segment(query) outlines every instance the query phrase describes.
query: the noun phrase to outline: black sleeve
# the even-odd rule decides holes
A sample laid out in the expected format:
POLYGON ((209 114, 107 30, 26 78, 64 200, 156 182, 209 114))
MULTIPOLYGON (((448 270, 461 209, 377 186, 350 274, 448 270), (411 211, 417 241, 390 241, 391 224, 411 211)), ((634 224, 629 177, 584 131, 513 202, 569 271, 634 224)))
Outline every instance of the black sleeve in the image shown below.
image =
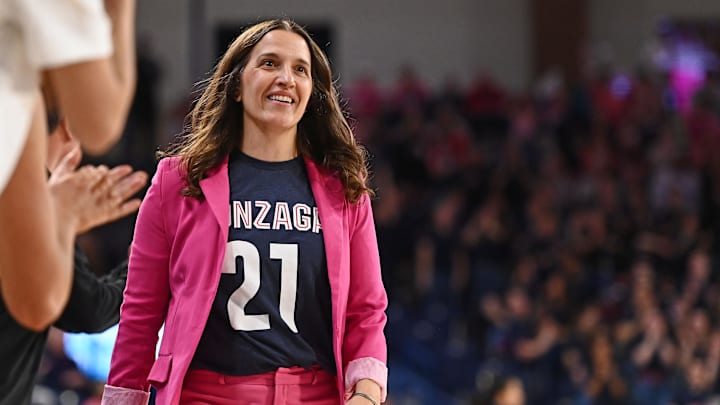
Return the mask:
POLYGON ((76 244, 74 254, 74 270, 72 288, 68 303, 60 318, 55 322, 55 326, 67 332, 74 332, 95 333, 104 331, 118 322, 120 309, 127 277, 127 260, 122 263, 105 276, 98 277, 90 270, 87 257, 76 244))

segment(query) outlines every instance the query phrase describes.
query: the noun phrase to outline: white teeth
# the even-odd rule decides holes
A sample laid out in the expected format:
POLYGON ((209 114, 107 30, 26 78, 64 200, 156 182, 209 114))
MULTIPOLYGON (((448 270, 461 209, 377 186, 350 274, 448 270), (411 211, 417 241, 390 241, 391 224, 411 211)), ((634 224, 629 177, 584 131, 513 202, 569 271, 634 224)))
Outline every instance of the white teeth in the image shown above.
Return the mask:
POLYGON ((293 102, 292 98, 286 96, 278 95, 272 95, 268 97, 270 98, 268 99, 272 100, 287 103, 291 103, 293 102))

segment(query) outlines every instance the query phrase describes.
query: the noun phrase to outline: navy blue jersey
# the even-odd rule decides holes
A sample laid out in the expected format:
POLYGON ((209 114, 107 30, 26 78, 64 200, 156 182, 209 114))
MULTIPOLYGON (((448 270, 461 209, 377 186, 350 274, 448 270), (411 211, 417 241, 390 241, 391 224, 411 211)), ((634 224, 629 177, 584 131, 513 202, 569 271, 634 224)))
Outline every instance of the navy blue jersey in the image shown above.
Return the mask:
POLYGON ((330 291, 321 225, 303 160, 299 158, 284 162, 264 162, 236 152, 231 156, 228 168, 230 183, 230 226, 227 250, 217 293, 204 331, 191 367, 210 370, 227 375, 249 375, 269 372, 281 367, 298 366, 308 368, 316 364, 334 374, 335 366, 332 348, 331 304, 330 291))

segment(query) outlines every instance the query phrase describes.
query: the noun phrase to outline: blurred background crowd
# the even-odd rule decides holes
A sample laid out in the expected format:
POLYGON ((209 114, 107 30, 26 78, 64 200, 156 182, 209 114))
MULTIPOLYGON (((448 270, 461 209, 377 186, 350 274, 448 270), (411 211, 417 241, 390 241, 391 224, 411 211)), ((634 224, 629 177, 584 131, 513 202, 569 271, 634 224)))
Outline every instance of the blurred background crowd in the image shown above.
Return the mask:
MULTIPOLYGON (((720 224, 720 75, 714 54, 691 30, 662 30, 663 47, 656 49, 654 62, 627 71, 597 57, 584 60, 578 76, 550 68, 540 73, 523 90, 511 89, 480 68, 469 82, 450 79, 434 87, 411 65, 400 67, 394 79, 378 78, 371 69, 350 81, 338 81, 359 141, 368 149, 376 196, 374 208, 384 279, 390 300, 386 333, 389 341, 389 404, 611 405, 720 404, 720 286, 717 231, 720 224)), ((138 56, 138 91, 123 141, 102 162, 127 163, 154 173, 154 152, 173 138, 170 129, 180 128, 194 97, 190 94, 168 110, 162 127, 157 89, 167 67, 141 47, 138 56)), ((64 352, 62 334, 52 332, 35 398, 38 404, 94 404, 103 380, 78 369, 64 352)), ((80 240, 100 273, 126 258, 134 217, 86 235, 80 240)))

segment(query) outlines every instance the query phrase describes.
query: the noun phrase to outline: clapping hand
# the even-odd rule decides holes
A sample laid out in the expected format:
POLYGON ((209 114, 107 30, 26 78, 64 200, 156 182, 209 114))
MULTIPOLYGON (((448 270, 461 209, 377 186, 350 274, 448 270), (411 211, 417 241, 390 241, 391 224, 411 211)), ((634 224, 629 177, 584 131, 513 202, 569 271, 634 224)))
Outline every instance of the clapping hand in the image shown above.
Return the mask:
POLYGON ((135 171, 128 165, 122 165, 109 169, 104 166, 94 166, 88 165, 77 169, 82 157, 81 149, 77 146, 64 156, 51 175, 49 182, 49 186, 54 199, 58 217, 74 226, 78 235, 93 228, 119 219, 136 211, 140 205, 140 198, 130 198, 143 188, 147 182, 148 177, 146 173, 141 171, 135 171))

